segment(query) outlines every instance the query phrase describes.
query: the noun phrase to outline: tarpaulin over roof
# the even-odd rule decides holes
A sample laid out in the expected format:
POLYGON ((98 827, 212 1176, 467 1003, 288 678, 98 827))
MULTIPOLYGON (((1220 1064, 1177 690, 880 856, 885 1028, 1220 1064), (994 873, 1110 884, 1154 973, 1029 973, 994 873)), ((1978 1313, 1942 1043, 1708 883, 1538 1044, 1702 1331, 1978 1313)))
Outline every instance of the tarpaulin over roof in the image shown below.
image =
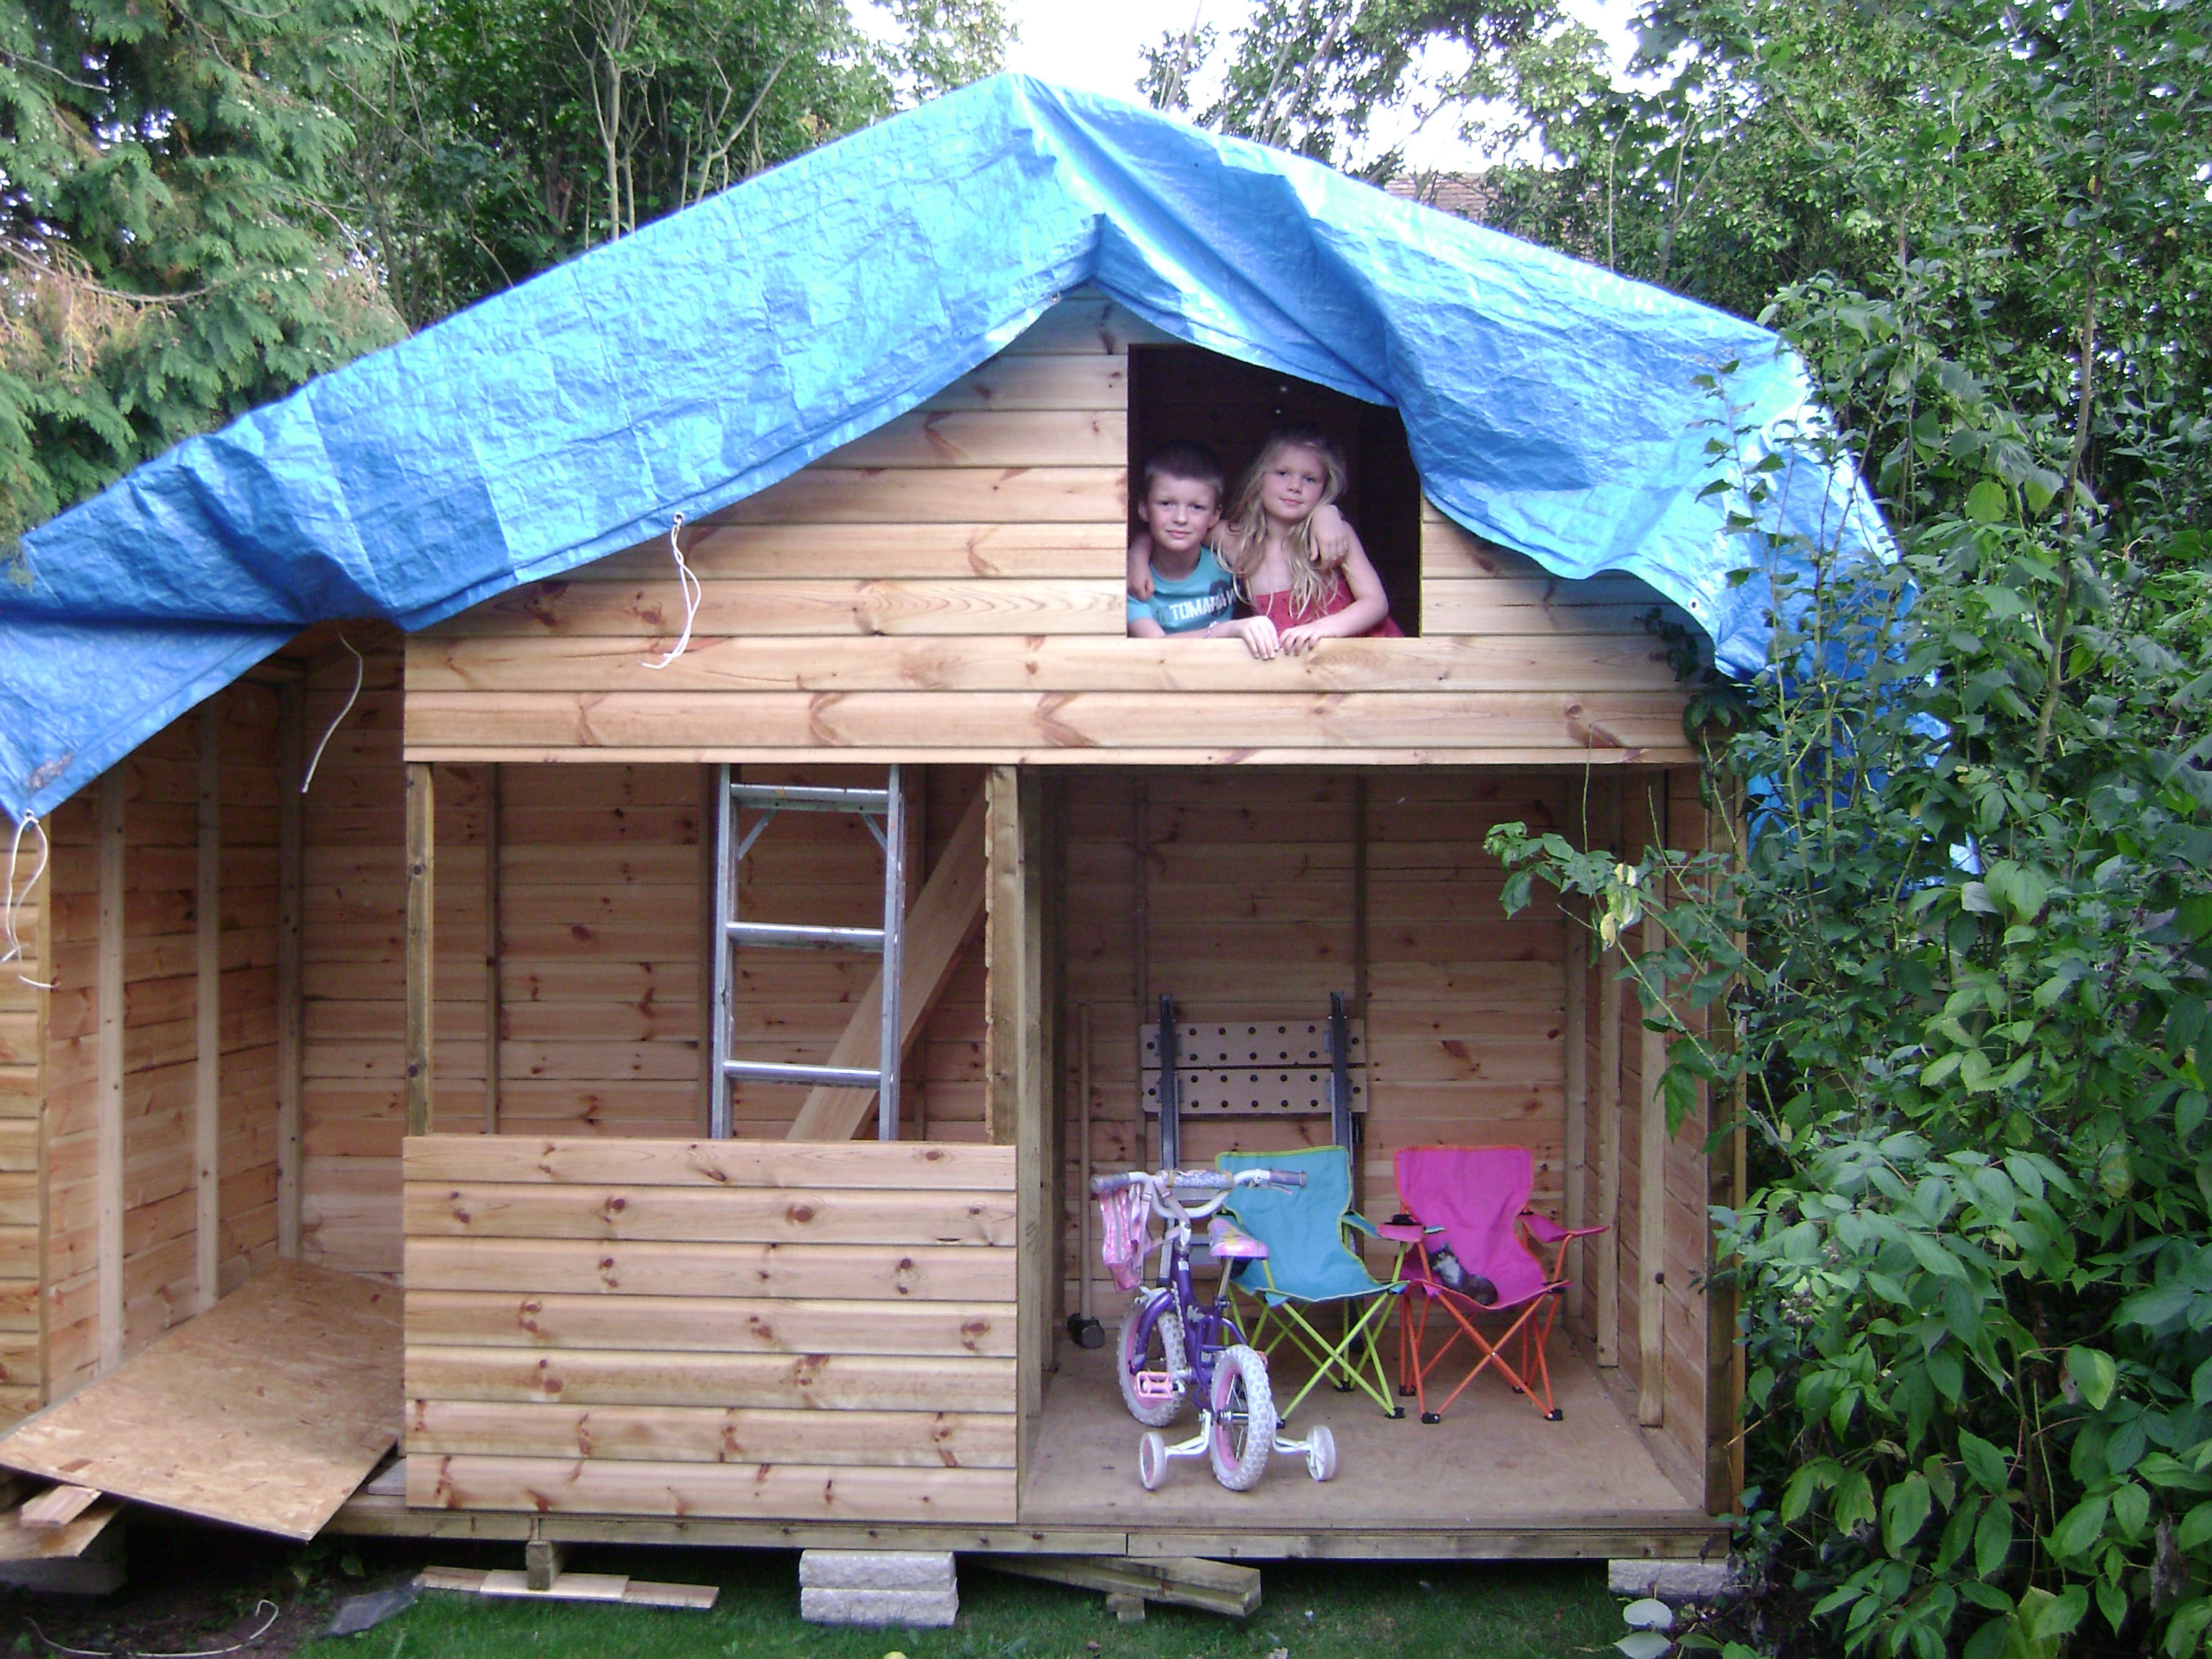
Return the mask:
MULTIPOLYGON (((1615 569, 1639 575, 1706 627, 1724 664, 1748 672, 1764 655, 1763 584, 1729 585, 1747 556, 1729 534, 1705 446, 1718 417, 1740 433, 1747 465, 1818 422, 1802 370, 1766 330, 1389 195, 1298 157, 1217 136, 1128 105, 1003 75, 790 162, 317 380, 214 434, 187 441, 26 538, 29 587, 0 585, 0 808, 46 811, 313 621, 376 617, 416 629, 527 580, 556 574, 748 495, 902 412, 997 352, 1070 288, 1094 284, 1172 337, 1400 409, 1428 495, 1464 526, 1572 578, 1615 569), (1737 361, 1726 412, 1693 379, 1737 361)), ((1850 469, 1805 453, 1792 463, 1786 528, 1882 550, 1887 535, 1850 469)))

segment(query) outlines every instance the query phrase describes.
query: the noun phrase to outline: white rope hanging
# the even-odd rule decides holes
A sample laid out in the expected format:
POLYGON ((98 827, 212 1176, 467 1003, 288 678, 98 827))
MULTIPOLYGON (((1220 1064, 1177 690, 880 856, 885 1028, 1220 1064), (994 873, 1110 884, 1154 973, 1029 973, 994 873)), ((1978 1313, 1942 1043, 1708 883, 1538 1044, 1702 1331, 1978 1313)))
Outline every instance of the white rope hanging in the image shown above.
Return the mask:
POLYGON ((355 657, 356 671, 353 687, 345 702, 317 744, 300 784, 300 792, 303 796, 307 793, 320 759, 328 744, 355 705, 362 690, 365 672, 365 661, 361 653, 341 632, 338 641, 355 657))
POLYGON ((664 670, 684 654, 688 647, 696 617, 703 596, 703 586, 695 574, 690 570, 680 545, 679 534, 685 522, 684 514, 675 514, 668 534, 669 544, 684 604, 684 621, 679 638, 659 662, 645 661, 639 665, 648 670, 664 670))
MULTIPOLYGON (((36 828, 40 848, 37 863, 23 888, 21 898, 27 900, 48 866, 52 845, 43 825, 35 813, 27 812, 15 825, 11 841, 4 894, 0 899, 0 936, 4 936, 6 949, 0 952, 0 964, 23 960, 23 948, 16 928, 20 906, 15 880, 21 840, 27 828, 36 828)), ((58 983, 33 980, 19 967, 16 975, 21 983, 34 989, 53 990, 58 983)))

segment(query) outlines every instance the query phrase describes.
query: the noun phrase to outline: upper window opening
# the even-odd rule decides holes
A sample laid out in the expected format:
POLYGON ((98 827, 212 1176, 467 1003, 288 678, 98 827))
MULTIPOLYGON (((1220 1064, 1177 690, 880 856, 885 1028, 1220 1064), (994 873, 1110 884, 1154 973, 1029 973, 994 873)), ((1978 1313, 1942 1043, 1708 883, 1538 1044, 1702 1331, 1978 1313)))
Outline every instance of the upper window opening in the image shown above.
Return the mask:
POLYGON ((1135 530, 1134 497, 1144 458, 1164 444, 1182 439, 1207 445, 1220 457, 1233 491, 1271 428, 1289 422, 1312 422, 1331 434, 1343 448, 1352 477, 1339 505, 1358 534, 1389 597, 1392 617, 1408 635, 1420 633, 1420 488, 1399 413, 1304 380, 1189 346, 1136 345, 1129 352, 1131 527, 1135 530))

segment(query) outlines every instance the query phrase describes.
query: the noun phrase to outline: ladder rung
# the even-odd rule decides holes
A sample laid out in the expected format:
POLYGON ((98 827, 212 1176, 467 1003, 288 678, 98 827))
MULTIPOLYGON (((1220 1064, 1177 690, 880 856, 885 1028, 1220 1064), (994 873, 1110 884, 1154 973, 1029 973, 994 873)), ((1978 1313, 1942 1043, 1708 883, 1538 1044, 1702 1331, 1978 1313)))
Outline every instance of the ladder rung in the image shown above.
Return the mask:
POLYGON ((757 1061, 730 1060, 724 1062, 725 1075, 735 1079, 802 1085, 874 1089, 880 1087, 881 1075, 876 1069, 757 1061))
POLYGON ((785 810, 813 811, 882 814, 889 812, 889 790, 878 788, 762 785, 737 783, 731 787, 732 799, 741 805, 785 810))
POLYGON ((822 927, 732 921, 726 925, 729 940, 747 945, 878 951, 883 949, 884 935, 881 928, 822 927))

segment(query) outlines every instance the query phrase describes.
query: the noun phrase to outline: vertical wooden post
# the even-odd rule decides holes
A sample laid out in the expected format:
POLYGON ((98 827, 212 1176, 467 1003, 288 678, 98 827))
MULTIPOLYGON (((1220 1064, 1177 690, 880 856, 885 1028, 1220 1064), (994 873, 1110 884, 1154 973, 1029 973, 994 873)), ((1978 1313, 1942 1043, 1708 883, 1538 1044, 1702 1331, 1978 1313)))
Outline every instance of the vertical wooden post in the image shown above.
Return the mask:
POLYGON ((727 949, 719 922, 721 807, 720 768, 712 763, 699 766, 698 841, 700 854, 697 907, 700 921, 698 947, 699 977, 696 994, 698 1008, 696 1133, 710 1138, 714 1132, 716 1039, 714 1023, 723 1017, 717 989, 720 952, 727 949))
POLYGON ((304 686, 295 679, 279 688, 279 756, 277 801, 276 1079, 277 1244, 280 1256, 298 1257, 301 1241, 301 1150, 304 1063, 303 906, 304 887, 304 837, 301 781, 306 759, 304 686))
POLYGON ((124 1340, 123 1227, 124 1163, 125 779, 122 763, 102 775, 99 787, 96 974, 95 1248, 99 1370, 103 1374, 121 1362, 124 1340))
POLYGON ((1013 766, 994 766, 986 779, 987 1113, 990 1140, 1016 1146, 1017 1214, 1018 1464, 1028 1468, 1042 1413, 1042 1375, 1051 1360, 1050 1317, 1055 1217, 1048 1212, 1054 1182, 1047 1160, 1051 1151, 1042 1075, 1042 871, 1034 855, 1041 824, 1034 798, 1038 784, 1013 766))
POLYGON ((434 1005, 434 778, 429 763, 406 763, 405 827, 407 884, 404 940, 405 968, 405 1134, 416 1137, 430 1133, 433 1121, 432 1074, 434 1005))
POLYGON ((203 1311, 212 1306, 219 1296, 220 1157, 221 1136, 221 763, 218 696, 200 704, 198 722, 198 766, 195 918, 196 975, 194 1160, 196 1308, 203 1311))
MULTIPOLYGON (((37 1108, 37 1200, 42 1224, 38 1230, 38 1281, 42 1291, 35 1297, 38 1323, 38 1401, 41 1406, 52 1403, 54 1385, 52 1342, 55 1309, 47 1288, 56 1285, 52 1251, 52 1146, 57 1115, 50 1094, 56 1061, 51 1045, 53 1034, 53 996, 49 989, 37 994, 38 1020, 36 1039, 40 1073, 35 1083, 37 1108)), ((35 978, 52 981, 55 932, 53 914, 54 876, 50 867, 26 899, 38 906, 34 945, 35 978)))
POLYGON ((498 1133, 501 1111, 502 877, 501 872, 501 805, 503 767, 495 761, 485 765, 484 896, 484 998, 485 1001, 483 1130, 486 1134, 498 1133))
POLYGON ((1019 1139, 1036 1143, 1032 1164, 1040 1210, 1038 1284, 1043 1323, 1038 1364, 1044 1371, 1054 1370, 1064 1325, 1063 1257, 1065 1208, 1060 1126, 1065 1091, 1060 1068, 1060 986, 1058 968, 1061 882, 1058 878, 1057 790, 1051 774, 1033 769, 1021 780, 1025 921, 1024 970, 1030 994, 1030 1018, 1024 1026, 1024 1069, 1034 1083, 1035 1105, 1020 1115, 1019 1139))
MULTIPOLYGON (((1565 931, 1564 972, 1564 1087, 1565 1115, 1563 1146, 1565 1225, 1571 1230, 1584 1226, 1589 1182, 1587 1164, 1589 1089, 1587 995, 1589 962, 1586 905, 1578 900, 1562 905, 1565 931)), ((1580 1322, 1585 1312, 1582 1240, 1571 1243, 1567 1258, 1569 1320, 1580 1322)))
MULTIPOLYGON (((1595 1332, 1598 1364, 1613 1368, 1620 1364, 1620 1250, 1622 1029, 1624 1015, 1620 951, 1608 947, 1598 956, 1595 1014, 1599 1036, 1595 1107, 1598 1197, 1595 1221, 1609 1229, 1594 1242, 1596 1258, 1595 1332)), ((1617 781, 1612 782, 1601 808, 1600 834, 1602 842, 1617 851, 1622 817, 1617 781)))
MULTIPOLYGON (((1152 998, 1150 974, 1150 910, 1149 782, 1139 775, 1133 788, 1132 829, 1133 975, 1135 1012, 1132 1031, 1133 1073, 1141 1079, 1145 1062, 1142 1034, 1143 1024, 1156 1017, 1157 1006, 1152 998)), ((1139 1091, 1133 1093, 1133 1121, 1128 1155, 1138 1165, 1148 1165, 1146 1115, 1139 1091)))
MULTIPOLYGON (((1352 882, 1352 1013, 1363 1021, 1368 1020, 1370 990, 1370 794, 1367 776, 1363 772, 1355 780, 1352 882)), ((1367 1119, 1377 1114, 1374 1080, 1377 1068, 1369 1067, 1368 1115, 1351 1118, 1351 1128, 1355 1145, 1346 1147, 1354 1211, 1364 1209, 1366 1200, 1366 1160, 1364 1137, 1367 1119)))
MULTIPOLYGON (((1646 1427, 1661 1427, 1664 1421, 1665 1333, 1666 1159, 1668 1140, 1662 1076, 1667 1064, 1666 1034, 1646 1024, 1640 1027, 1639 1171, 1638 1265, 1638 1423, 1646 1427)), ((1647 912, 1643 925, 1642 951, 1648 954, 1664 948, 1663 934, 1656 918, 1647 912)), ((1663 880, 1654 877, 1651 901, 1663 900, 1663 880)))

